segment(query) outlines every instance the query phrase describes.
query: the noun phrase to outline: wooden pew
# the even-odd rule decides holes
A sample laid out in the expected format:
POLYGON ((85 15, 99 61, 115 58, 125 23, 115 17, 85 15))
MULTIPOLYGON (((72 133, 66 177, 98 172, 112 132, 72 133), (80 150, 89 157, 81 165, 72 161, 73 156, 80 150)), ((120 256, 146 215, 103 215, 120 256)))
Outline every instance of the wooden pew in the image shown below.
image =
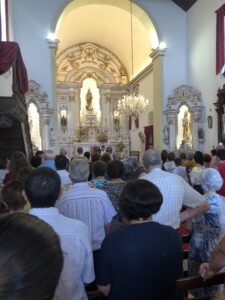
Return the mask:
MULTIPOLYGON (((178 291, 180 292, 187 293, 187 291, 193 289, 198 288, 202 288, 211 287, 209 286, 224 284, 225 278, 225 273, 218 273, 213 277, 205 281, 203 279, 201 276, 197 276, 187 277, 181 278, 176 281, 176 286, 178 291)), ((210 300, 210 297, 199 297, 197 298, 191 298, 193 299, 210 300)), ((186 299, 191 299, 189 298, 183 298, 186 299)))

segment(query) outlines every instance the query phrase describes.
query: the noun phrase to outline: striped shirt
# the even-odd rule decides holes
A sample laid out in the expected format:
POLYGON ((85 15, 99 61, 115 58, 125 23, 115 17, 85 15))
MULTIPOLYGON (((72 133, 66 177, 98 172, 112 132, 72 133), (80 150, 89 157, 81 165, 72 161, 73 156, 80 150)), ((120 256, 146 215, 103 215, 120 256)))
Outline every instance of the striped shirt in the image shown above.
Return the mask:
POLYGON ((159 189, 163 196, 163 202, 159 212, 153 216, 153 220, 158 222, 162 224, 171 226, 176 229, 180 227, 180 212, 183 204, 184 205, 191 208, 198 206, 205 200, 203 196, 194 190, 184 179, 179 176, 164 171, 159 168, 155 168, 150 172, 141 177, 141 179, 145 179, 151 182, 156 185, 159 189))
POLYGON ((54 229, 59 236, 63 253, 64 253, 64 265, 56 292, 56 299, 65 300, 87 300, 87 298, 84 287, 84 283, 91 283, 95 278, 93 264, 93 258, 90 239, 90 235, 87 226, 82 222, 65 217, 59 213, 57 208, 51 207, 53 208, 34 208, 30 210, 30 214, 34 215, 45 221, 47 223, 54 229))
POLYGON ((102 241, 105 237, 104 225, 111 223, 113 217, 117 214, 115 210, 112 205, 110 200, 105 192, 97 189, 91 188, 87 182, 83 183, 77 183, 72 186, 68 191, 64 192, 61 198, 56 202, 56 206, 62 214, 68 217, 80 220, 84 222, 88 227, 90 231, 91 235, 92 245, 92 251, 100 249, 102 241))

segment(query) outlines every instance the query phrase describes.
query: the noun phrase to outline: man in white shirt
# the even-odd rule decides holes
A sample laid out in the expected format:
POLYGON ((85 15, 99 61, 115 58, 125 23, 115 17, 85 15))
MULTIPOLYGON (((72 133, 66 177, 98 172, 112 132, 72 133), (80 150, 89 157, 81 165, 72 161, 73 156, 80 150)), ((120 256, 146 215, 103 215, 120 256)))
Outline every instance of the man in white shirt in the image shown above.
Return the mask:
POLYGON ((180 222, 193 217, 205 211, 209 208, 209 205, 202 195, 197 192, 181 177, 171 173, 161 170, 161 159, 160 155, 157 151, 149 149, 145 152, 143 158, 143 163, 147 174, 143 175, 140 179, 145 179, 155 184, 160 190, 163 196, 163 202, 159 212, 153 216, 153 220, 158 222, 162 224, 169 225, 176 229, 180 228, 180 222), (187 207, 188 209, 180 214, 183 205, 187 207))
POLYGON ((68 217, 77 219, 83 221, 87 225, 89 229, 91 234, 92 246, 93 251, 99 250, 106 233, 110 232, 110 224, 113 217, 117 214, 110 200, 105 192, 97 189, 91 188, 88 183, 89 169, 89 165, 87 161, 83 159, 74 159, 69 166, 69 172, 73 185, 70 190, 66 191, 58 201, 57 200, 56 206, 62 214, 68 217))
POLYGON ((56 170, 59 176, 60 176, 62 188, 65 185, 72 184, 71 179, 70 179, 68 171, 66 169, 68 165, 68 161, 69 162, 66 156, 64 155, 57 155, 55 159, 55 164, 56 170))
POLYGON ((47 223, 54 229, 59 236, 64 256, 64 264, 63 269, 56 292, 56 298, 66 300, 88 300, 85 291, 84 284, 92 282, 95 278, 94 274, 93 261, 89 230, 83 222, 67 218, 59 213, 58 209, 54 207, 56 201, 61 191, 61 183, 60 178, 57 173, 49 168, 44 167, 38 168, 29 175, 25 183, 25 192, 27 197, 31 204, 30 214, 34 215, 45 221, 47 223))

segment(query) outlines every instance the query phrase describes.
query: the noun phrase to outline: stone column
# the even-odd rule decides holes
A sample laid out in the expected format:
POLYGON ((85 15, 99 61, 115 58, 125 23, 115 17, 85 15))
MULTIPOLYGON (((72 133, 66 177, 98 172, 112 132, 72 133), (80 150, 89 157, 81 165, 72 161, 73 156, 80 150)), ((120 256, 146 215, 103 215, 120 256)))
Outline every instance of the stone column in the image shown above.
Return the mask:
POLYGON ((167 117, 168 122, 169 126, 169 149, 170 151, 174 151, 176 148, 176 112, 172 112, 174 113, 169 113, 167 117))
POLYGON ((55 153, 59 153, 59 145, 58 140, 59 142, 58 133, 58 114, 57 110, 56 91, 56 62, 55 57, 56 51, 59 41, 58 39, 50 40, 52 39, 46 39, 46 41, 50 50, 50 59, 52 76, 51 78, 52 80, 51 85, 52 93, 52 97, 51 101, 53 110, 52 127, 54 129, 55 139, 55 144, 53 148, 55 152, 55 153))
POLYGON ((80 124, 80 91, 81 87, 80 83, 74 83, 73 87, 70 88, 69 92, 70 110, 69 112, 68 110, 68 120, 69 118, 68 131, 69 135, 73 135, 74 136, 79 128, 80 124))
POLYGON ((49 134, 50 130, 49 123, 50 125, 51 115, 52 115, 54 111, 53 109, 49 109, 47 105, 46 104, 46 108, 42 108, 40 111, 41 115, 41 126, 42 146, 43 150, 48 150, 51 148, 52 148, 50 144, 49 134))
POLYGON ((162 50, 158 48, 154 49, 150 55, 152 59, 153 71, 153 105, 154 113, 153 117, 154 131, 154 148, 161 151, 163 144, 163 91, 163 57, 165 54, 165 49, 162 50))
POLYGON ((192 137, 192 148, 194 151, 199 150, 201 150, 202 149, 199 149, 198 136, 199 119, 199 115, 197 110, 193 109, 191 111, 191 121, 192 137))

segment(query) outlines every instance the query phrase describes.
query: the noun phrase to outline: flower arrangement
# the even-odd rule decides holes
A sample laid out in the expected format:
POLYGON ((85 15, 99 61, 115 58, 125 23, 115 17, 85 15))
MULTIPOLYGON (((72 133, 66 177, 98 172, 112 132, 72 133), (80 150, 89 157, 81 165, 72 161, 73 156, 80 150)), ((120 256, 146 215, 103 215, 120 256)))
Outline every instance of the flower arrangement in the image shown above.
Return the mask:
POLYGON ((108 136, 104 133, 100 133, 102 134, 99 134, 97 138, 100 143, 106 143, 108 140, 108 136))
POLYGON ((116 145, 116 148, 121 152, 124 150, 125 146, 121 141, 120 143, 116 145))

